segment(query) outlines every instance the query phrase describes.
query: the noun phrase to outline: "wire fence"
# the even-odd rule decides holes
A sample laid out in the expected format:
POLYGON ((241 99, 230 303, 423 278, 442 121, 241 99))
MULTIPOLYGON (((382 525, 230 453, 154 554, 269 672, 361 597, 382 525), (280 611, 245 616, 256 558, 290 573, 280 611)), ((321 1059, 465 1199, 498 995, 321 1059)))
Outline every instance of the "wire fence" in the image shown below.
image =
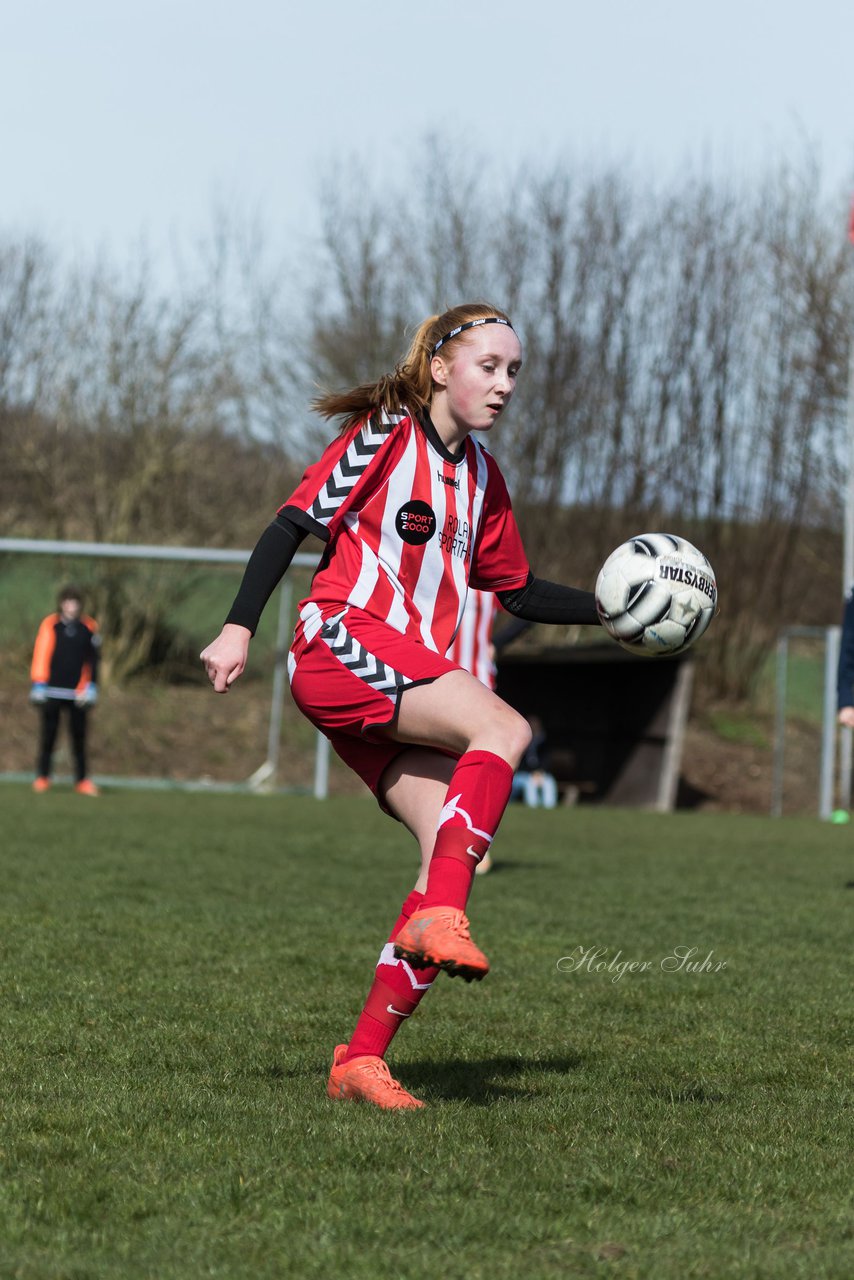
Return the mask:
MULTIPOLYGON (((181 787, 190 790, 232 790, 265 791, 283 789, 283 728, 287 704, 287 657, 294 624, 294 582, 290 574, 277 591, 277 603, 265 613, 266 636, 261 641, 261 656, 269 655, 269 697, 263 745, 247 773, 245 751, 223 749, 223 744, 210 744, 211 751, 181 749, 193 737, 180 722, 193 716, 190 682, 161 696, 133 699, 133 690, 114 697, 113 706, 133 700, 124 732, 124 746, 131 746, 129 735, 141 742, 148 735, 151 743, 174 736, 174 767, 140 777, 95 768, 102 782, 144 787, 181 787), (190 759, 201 760, 201 777, 186 776, 190 759), (270 636, 270 616, 274 616, 274 636, 270 636)), ((244 566, 251 550, 10 538, 0 539, 0 557, 38 557, 45 567, 23 594, 33 603, 19 623, 18 648, 23 646, 23 630, 34 636, 38 618, 44 615, 61 577, 68 576, 69 566, 79 573, 79 564, 103 559, 172 564, 178 573, 190 566, 244 566), (54 585, 45 604, 45 592, 52 578, 54 585)), ((291 736, 301 758, 294 770, 294 752, 289 753, 287 790, 309 791, 322 800, 329 792, 329 741, 294 716, 291 736), (305 754, 311 753, 311 769, 305 768, 305 754)), ((10 724, 3 776, 10 781, 29 777, 27 753, 32 754, 32 726, 23 719, 22 709, 27 687, 22 656, 22 677, 4 712, 10 724)), ((298 554, 292 560, 293 571, 315 570, 317 557, 298 554)), ((243 699, 259 722, 259 690, 247 681, 250 691, 243 699)), ((99 717, 110 716, 110 698, 99 708, 99 717)), ((220 599, 228 601, 229 584, 224 582, 220 599)), ((228 740, 229 727, 217 727, 228 740)), ((125 759, 134 751, 121 751, 125 759)))

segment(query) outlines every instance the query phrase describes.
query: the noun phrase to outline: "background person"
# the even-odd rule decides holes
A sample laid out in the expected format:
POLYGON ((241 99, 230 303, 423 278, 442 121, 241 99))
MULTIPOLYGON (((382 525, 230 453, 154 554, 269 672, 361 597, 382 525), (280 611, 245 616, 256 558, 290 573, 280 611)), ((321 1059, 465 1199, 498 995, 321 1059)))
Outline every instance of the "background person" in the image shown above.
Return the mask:
POLYGON ((461 619, 447 656, 478 679, 488 688, 494 691, 496 686, 496 654, 493 633, 495 619, 500 606, 494 592, 469 588, 461 619))
POLYGON ((531 732, 531 741, 514 776, 511 798, 522 799, 528 807, 556 808, 558 798, 558 789, 556 780, 547 767, 546 737, 543 723, 539 716, 531 715, 527 717, 531 732))
POLYGON ((837 692, 838 722, 845 727, 854 729, 854 587, 847 594, 844 608, 837 676, 837 692))
POLYGON ((95 797, 99 790, 88 776, 86 747, 88 710, 97 699, 97 672, 100 638, 97 622, 82 613, 82 596, 75 587, 67 586, 58 595, 58 611, 43 619, 37 633, 31 667, 31 701, 40 708, 40 734, 34 791, 43 794, 51 786, 51 763, 61 715, 67 711, 75 766, 75 789, 78 794, 95 797))

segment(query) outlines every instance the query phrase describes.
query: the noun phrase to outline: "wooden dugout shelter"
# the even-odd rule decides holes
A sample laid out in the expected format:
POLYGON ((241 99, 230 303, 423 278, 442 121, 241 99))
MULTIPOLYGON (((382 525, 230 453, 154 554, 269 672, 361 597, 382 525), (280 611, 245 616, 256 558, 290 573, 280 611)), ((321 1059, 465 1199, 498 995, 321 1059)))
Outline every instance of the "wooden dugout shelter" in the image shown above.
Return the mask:
POLYGON ((544 726, 550 766, 563 794, 577 794, 581 800, 662 811, 672 811, 676 802, 685 731, 693 681, 693 663, 690 657, 650 658, 632 655, 613 643, 572 647, 549 647, 502 654, 498 664, 497 693, 522 714, 539 716, 544 726))

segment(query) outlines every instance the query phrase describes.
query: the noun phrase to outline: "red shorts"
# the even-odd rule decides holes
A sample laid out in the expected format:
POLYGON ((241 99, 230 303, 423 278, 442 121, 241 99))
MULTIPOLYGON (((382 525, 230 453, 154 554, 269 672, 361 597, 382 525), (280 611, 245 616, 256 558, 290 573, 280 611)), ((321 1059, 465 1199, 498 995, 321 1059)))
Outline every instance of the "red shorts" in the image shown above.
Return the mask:
POLYGON ((383 772, 409 744, 390 741, 376 732, 391 723, 405 690, 461 668, 452 661, 353 607, 328 620, 311 640, 291 672, 291 690, 299 710, 328 737, 336 753, 362 779, 382 803, 379 787, 383 772))

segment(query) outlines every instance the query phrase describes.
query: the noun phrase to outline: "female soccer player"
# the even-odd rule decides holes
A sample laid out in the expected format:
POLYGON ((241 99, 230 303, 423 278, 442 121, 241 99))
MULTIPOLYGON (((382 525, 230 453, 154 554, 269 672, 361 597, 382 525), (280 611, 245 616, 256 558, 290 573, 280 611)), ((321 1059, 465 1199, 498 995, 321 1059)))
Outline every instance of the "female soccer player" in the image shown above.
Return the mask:
POLYGON ((593 594, 535 579, 529 568, 503 479, 494 459, 470 433, 490 431, 511 400, 522 363, 521 345, 507 315, 489 304, 465 304, 422 322, 396 371, 342 394, 325 395, 313 405, 323 416, 342 419, 342 429, 260 537, 223 630, 200 656, 216 692, 225 693, 243 671, 261 611, 307 532, 327 543, 307 599, 302 602, 289 661, 292 695, 303 714, 327 735, 337 753, 371 788, 382 807, 406 826, 421 847, 422 869, 380 955, 372 988, 348 1045, 336 1047, 327 1092, 336 1099, 366 1100, 386 1109, 423 1106, 393 1078, 383 1058, 397 1029, 410 1017, 441 969, 469 980, 483 978, 490 966, 471 938, 465 911, 476 865, 488 850, 508 801, 513 774, 531 739, 527 721, 447 656, 470 586, 495 592, 506 611, 532 621, 597 624, 593 594))

